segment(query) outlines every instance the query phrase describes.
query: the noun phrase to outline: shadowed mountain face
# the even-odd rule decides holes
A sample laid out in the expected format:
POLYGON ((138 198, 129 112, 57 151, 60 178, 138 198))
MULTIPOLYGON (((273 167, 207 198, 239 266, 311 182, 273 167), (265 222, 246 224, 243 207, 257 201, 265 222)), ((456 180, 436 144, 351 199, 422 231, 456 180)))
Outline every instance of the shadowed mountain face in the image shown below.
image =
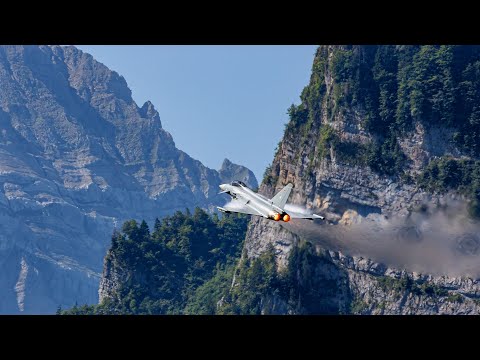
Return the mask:
MULTIPOLYGON (((144 219, 151 224, 155 217, 198 206, 211 210, 225 201, 218 193, 218 186, 225 176, 205 166, 177 148, 170 134, 162 128, 160 118, 152 103, 147 102, 141 107, 137 106, 123 77, 74 47, 44 46, 0 46, 0 294, 0 313, 53 313, 59 304, 67 308, 75 303, 96 303, 103 257, 109 244, 112 230, 126 219, 144 219)), ((258 184, 251 171, 226 161, 229 175, 246 176, 242 179, 254 187, 258 184)))
POLYGON ((220 178, 223 183, 228 183, 234 180, 239 179, 245 179, 244 182, 252 189, 258 188, 258 183, 255 176, 252 171, 245 167, 238 165, 234 164, 230 161, 225 158, 219 171, 220 178))

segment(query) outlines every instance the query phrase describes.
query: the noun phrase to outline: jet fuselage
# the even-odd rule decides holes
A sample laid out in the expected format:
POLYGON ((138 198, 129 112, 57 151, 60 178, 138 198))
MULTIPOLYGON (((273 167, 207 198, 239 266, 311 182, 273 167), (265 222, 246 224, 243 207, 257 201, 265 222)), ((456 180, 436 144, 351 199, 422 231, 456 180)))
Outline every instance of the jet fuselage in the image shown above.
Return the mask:
POLYGON ((277 221, 281 220, 286 223, 292 219, 306 219, 310 220, 321 219, 325 217, 316 214, 298 213, 290 211, 288 213, 284 210, 288 198, 292 190, 293 185, 289 183, 274 196, 270 200, 260 194, 256 193, 250 189, 242 181, 232 181, 232 184, 220 184, 221 193, 226 193, 232 197, 232 201, 222 207, 217 207, 219 211, 227 213, 239 213, 260 216, 277 221))
POLYGON ((229 184, 223 184, 219 187, 223 190, 221 191, 229 194, 233 198, 240 202, 240 204, 248 206, 258 212, 262 217, 273 219, 277 221, 281 219, 285 221, 285 218, 289 220, 289 216, 286 218, 287 213, 281 208, 274 205, 272 201, 246 187, 238 185, 238 186, 233 185, 229 184))

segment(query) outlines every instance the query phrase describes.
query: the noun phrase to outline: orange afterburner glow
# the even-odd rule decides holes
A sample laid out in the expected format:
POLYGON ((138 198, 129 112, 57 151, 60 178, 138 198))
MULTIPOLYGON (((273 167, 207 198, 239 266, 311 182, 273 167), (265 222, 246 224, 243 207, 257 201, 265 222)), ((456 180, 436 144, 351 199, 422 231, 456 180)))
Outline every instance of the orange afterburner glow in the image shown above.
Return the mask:
POLYGON ((278 213, 275 213, 273 217, 273 218, 275 221, 279 221, 281 217, 282 216, 278 213))
POLYGON ((283 217, 283 221, 286 222, 290 221, 290 216, 287 214, 286 213, 283 217))

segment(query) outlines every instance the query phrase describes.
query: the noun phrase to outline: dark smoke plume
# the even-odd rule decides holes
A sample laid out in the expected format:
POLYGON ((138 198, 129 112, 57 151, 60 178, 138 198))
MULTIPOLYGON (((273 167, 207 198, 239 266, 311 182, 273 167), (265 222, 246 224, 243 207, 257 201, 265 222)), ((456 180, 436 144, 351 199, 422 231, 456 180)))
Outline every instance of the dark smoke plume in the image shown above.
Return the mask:
POLYGON ((320 221, 313 222, 301 220, 292 221, 283 226, 312 243, 321 245, 327 249, 341 251, 349 255, 360 256, 395 267, 403 268, 407 270, 436 275, 469 276, 476 278, 480 277, 480 222, 474 220, 468 216, 467 203, 453 199, 448 205, 439 207, 424 205, 422 211, 414 212, 407 216, 370 216, 355 224, 348 225, 332 224, 320 221))

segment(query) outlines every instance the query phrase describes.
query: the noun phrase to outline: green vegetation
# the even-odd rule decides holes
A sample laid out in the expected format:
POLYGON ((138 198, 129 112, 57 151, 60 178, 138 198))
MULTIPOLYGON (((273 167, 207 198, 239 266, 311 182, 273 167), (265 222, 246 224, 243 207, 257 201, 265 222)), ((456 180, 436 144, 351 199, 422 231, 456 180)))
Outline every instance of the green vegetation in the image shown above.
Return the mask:
POLYGON ((263 177, 263 183, 270 186, 275 186, 276 183, 278 179, 278 175, 274 174, 274 172, 271 165, 269 165, 265 170, 263 177))
MULTIPOLYGON (((351 303, 339 301, 339 292, 344 285, 348 297, 347 279, 332 278, 328 267, 334 265, 308 242, 302 242, 293 248, 289 256, 286 267, 278 272, 274 247, 270 244, 261 255, 253 259, 239 255, 246 229, 246 218, 227 216, 221 219, 209 215, 197 208, 193 214, 179 212, 156 223, 152 235, 145 223, 138 225, 134 220, 125 222, 121 233, 115 233, 112 237, 112 247, 107 256, 112 271, 116 271, 122 279, 119 287, 114 295, 99 305, 76 305, 68 310, 57 309, 57 314, 83 315, 131 314, 267 314, 274 312, 300 314, 333 314, 346 313, 361 314, 370 306, 361 299, 355 297, 351 303)), ((447 301, 460 303, 464 298, 457 294, 450 295, 446 289, 430 283, 419 283, 406 276, 397 279, 385 276, 377 278, 379 286, 386 292, 395 292, 399 298, 405 292, 437 298, 448 296, 447 301)), ((387 303, 383 302, 377 306, 384 310, 387 303)))
POLYGON ((371 149, 370 145, 366 145, 348 141, 341 141, 336 131, 328 124, 325 124, 320 127, 320 131, 316 147, 317 149, 317 157, 331 159, 330 149, 332 149, 338 162, 354 165, 367 165, 370 157, 371 149))
POLYGON ((330 264, 309 242, 295 247, 290 254, 287 267, 280 272, 277 268, 274 249, 271 245, 257 258, 240 257, 240 249, 246 226, 244 219, 231 216, 219 220, 197 209, 193 215, 178 213, 157 222, 153 233, 148 236, 148 227, 137 224, 133 221, 126 221, 121 232, 112 236, 112 247, 107 256, 107 260, 118 273, 124 275, 119 288, 113 296, 98 305, 76 305, 68 310, 58 309, 57 314, 78 315, 85 314, 255 314, 268 313, 272 308, 267 305, 275 302, 284 304, 290 312, 303 314, 337 314, 342 312, 336 300, 338 285, 336 281, 316 273, 317 267, 330 264), (181 237, 190 232, 189 225, 198 224, 197 236, 187 236, 188 240, 181 237), (228 244, 213 237, 214 232, 218 239, 231 239, 228 244), (209 261, 203 256, 208 253, 213 259, 209 261), (198 246, 202 237, 202 246, 198 246), (207 235, 206 228, 211 230, 207 235), (232 288, 234 273, 235 281, 232 288))
POLYGON ((351 309, 350 310, 352 314, 358 314, 356 315, 362 314, 362 312, 368 309, 368 304, 363 301, 359 299, 355 299, 352 303, 351 305, 351 309))
POLYGON ((457 293, 453 294, 449 294, 447 298, 446 297, 446 301, 454 303, 463 303, 464 299, 464 297, 460 294, 457 293))
POLYGON ((225 294, 227 294, 231 286, 236 264, 231 263, 222 268, 216 269, 216 270, 212 278, 197 288, 193 296, 188 299, 184 314, 208 315, 217 313, 217 304, 225 294))
POLYGON ((328 158, 330 147, 335 149, 337 160, 355 164, 369 165, 377 173, 401 177, 406 163, 406 158, 398 144, 398 138, 412 130, 415 120, 426 126, 450 127, 455 129, 454 142, 465 154, 471 156, 480 156, 480 46, 435 45, 417 46, 368 45, 364 46, 341 46, 334 50, 332 59, 328 60, 328 51, 326 46, 319 47, 313 64, 310 84, 302 91, 300 106, 289 108, 290 119, 286 132, 298 139, 299 149, 307 142, 306 138, 315 136, 318 158, 328 158), (333 122, 346 116, 351 116, 353 112, 360 114, 363 126, 371 135, 373 140, 369 146, 343 142, 322 119, 333 122), (333 80, 331 95, 326 96, 326 70, 329 65, 333 80))
POLYGON ((330 126, 325 124, 326 125, 321 126, 317 145, 318 157, 323 158, 327 157, 328 159, 330 156, 330 148, 335 148, 340 142, 339 138, 334 129, 330 126))
POLYGON ((469 210, 471 216, 480 217, 480 161, 468 160, 458 160, 448 157, 443 157, 432 160, 418 178, 417 183, 426 190, 433 191, 444 192, 451 189, 456 189, 471 199, 469 210))
POLYGON ((67 314, 171 314, 194 313, 213 313, 218 294, 230 286, 233 267, 240 255, 248 220, 246 216, 228 214, 219 219, 216 215, 210 216, 198 207, 192 215, 188 210, 184 213, 178 212, 155 222, 154 230, 151 234, 147 225, 144 221, 139 225, 134 219, 123 223, 122 232, 113 233, 111 248, 106 257, 112 269, 122 275, 122 281, 114 297, 99 305, 75 307, 60 313, 67 314))
POLYGON ((368 165, 374 170, 388 175, 401 174, 403 168, 406 161, 406 157, 401 150, 395 137, 393 136, 385 140, 381 146, 377 146, 374 142, 366 145, 348 141, 341 141, 337 133, 331 126, 325 124, 320 127, 318 140, 316 148, 317 148, 317 157, 330 159, 330 148, 334 151, 337 162, 353 165, 368 165))
POLYGON ((309 114, 307 109, 302 105, 296 106, 293 104, 288 108, 287 113, 289 116, 290 120, 289 124, 293 127, 298 127, 303 124, 305 124, 308 120, 308 116, 309 114))
POLYGON ((396 136, 390 133, 381 145, 377 144, 372 144, 367 153, 367 163, 373 170, 382 174, 393 175, 401 175, 406 162, 406 158, 399 145, 396 136))
POLYGON ((310 314, 337 314, 343 311, 336 302, 336 298, 339 285, 336 280, 332 279, 323 273, 318 273, 318 268, 324 266, 332 266, 330 261, 316 251, 315 247, 310 242, 303 242, 293 248, 289 256, 287 267, 280 275, 282 282, 280 289, 280 294, 289 306, 295 313, 310 314))
POLYGON ((274 250, 271 245, 262 255, 255 259, 242 259, 238 267, 235 285, 225 297, 223 306, 218 311, 222 314, 260 314, 262 310, 268 311, 269 307, 264 305, 276 299, 287 305, 290 312, 298 314, 338 314, 341 310, 335 300, 338 285, 335 281, 316 273, 317 267, 328 262, 322 255, 317 254, 313 246, 309 243, 303 243, 293 248, 289 256, 287 267, 280 272, 276 269, 274 250))
POLYGON ((235 285, 225 296, 225 302, 218 312, 221 314, 261 314, 262 304, 262 300, 267 296, 272 296, 278 294, 279 282, 279 277, 277 271, 273 247, 269 247, 262 255, 255 259, 251 260, 243 258, 240 262, 235 285))
POLYGON ((412 292, 418 295, 424 295, 436 297, 442 297, 447 295, 448 291, 444 288, 434 284, 425 282, 421 284, 415 283, 413 283, 412 292))
MULTIPOLYGON (((463 125, 468 125, 469 130, 477 125, 477 116, 480 85, 480 46, 429 45, 423 46, 402 46, 382 45, 380 46, 352 46, 343 48, 334 56, 332 66, 335 82, 344 88, 344 96, 350 106, 360 105, 366 114, 364 118, 365 126, 370 132, 385 136, 389 133, 398 134, 409 130, 413 119, 428 125, 457 126, 463 135, 469 135, 462 132, 463 125)), ((460 136, 458 144, 473 145, 460 136)))
POLYGON ((413 281, 409 276, 403 276, 398 279, 387 276, 382 276, 377 279, 379 286, 386 292, 395 291, 393 292, 399 293, 410 292, 416 295, 421 295, 428 296, 436 298, 441 297, 448 295, 448 291, 444 288, 434 284, 425 282, 421 283, 413 281))
POLYGON ((76 304, 70 309, 63 311, 57 311, 56 315, 102 315, 121 314, 121 312, 115 310, 114 306, 110 307, 112 303, 110 300, 101 305, 86 305, 79 306, 76 304))
POLYGON ((412 280, 408 277, 403 277, 399 279, 394 278, 387 276, 382 276, 377 279, 379 285, 383 290, 387 292, 391 291, 400 292, 404 292, 408 290, 411 290, 413 283, 412 285, 412 280))

